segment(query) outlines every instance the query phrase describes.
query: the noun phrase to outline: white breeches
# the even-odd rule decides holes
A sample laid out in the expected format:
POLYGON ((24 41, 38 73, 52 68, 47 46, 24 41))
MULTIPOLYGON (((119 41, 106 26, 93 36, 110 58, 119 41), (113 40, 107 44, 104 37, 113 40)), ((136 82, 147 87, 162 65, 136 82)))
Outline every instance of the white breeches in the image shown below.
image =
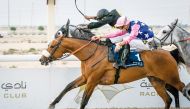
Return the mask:
MULTIPOLYGON (((130 44, 129 42, 131 49, 137 49, 138 51, 147 50, 151 50, 147 42, 145 45, 141 39, 134 39, 132 40, 131 40, 130 44)), ((116 43, 121 42, 124 38, 129 36, 129 34, 127 34, 113 38, 110 38, 110 39, 112 43, 116 43)), ((147 40, 148 42, 152 40, 152 38, 147 40)))
POLYGON ((142 40, 140 39, 134 39, 129 43, 131 48, 134 49, 141 50, 139 51, 144 50, 151 50, 149 47, 148 43, 144 44, 142 40))

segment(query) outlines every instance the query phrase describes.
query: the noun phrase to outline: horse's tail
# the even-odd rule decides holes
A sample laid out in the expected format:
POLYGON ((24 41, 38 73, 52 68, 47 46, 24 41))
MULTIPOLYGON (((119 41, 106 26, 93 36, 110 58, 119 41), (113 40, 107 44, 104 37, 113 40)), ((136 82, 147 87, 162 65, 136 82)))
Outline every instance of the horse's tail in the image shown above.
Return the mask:
POLYGON ((178 49, 177 48, 175 49, 171 51, 170 50, 170 54, 173 56, 179 66, 180 63, 185 64, 185 62, 181 55, 180 54, 178 49))
MULTIPOLYGON (((181 55, 180 54, 178 50, 179 49, 175 49, 171 51, 170 52, 170 53, 175 59, 178 65, 182 63, 183 64, 185 64, 185 62, 181 55)), ((190 83, 184 87, 182 91, 183 95, 190 101, 190 83)))
MULTIPOLYGON (((185 62, 181 55, 180 54, 178 50, 179 49, 175 49, 171 51, 170 52, 170 53, 175 59, 178 65, 181 63, 185 64, 185 62)), ((189 83, 183 88, 182 92, 185 97, 190 101, 190 83, 189 83)))

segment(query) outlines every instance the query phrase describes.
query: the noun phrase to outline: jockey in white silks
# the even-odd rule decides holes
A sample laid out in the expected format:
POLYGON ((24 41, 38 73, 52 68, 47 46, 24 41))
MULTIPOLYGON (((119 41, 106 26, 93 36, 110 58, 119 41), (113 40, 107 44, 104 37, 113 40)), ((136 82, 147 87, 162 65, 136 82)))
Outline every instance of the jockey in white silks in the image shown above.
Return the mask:
MULTIPOLYGON (((121 57, 122 59, 126 59, 123 62, 127 59, 124 58, 127 58, 130 50, 129 43, 132 48, 135 48, 143 50, 150 50, 149 45, 142 42, 145 41, 151 41, 154 36, 154 34, 152 30, 144 23, 139 21, 131 21, 126 18, 128 17, 123 16, 118 19, 116 24, 115 25, 116 28, 118 28, 118 30, 114 32, 104 36, 94 36, 93 35, 92 40, 96 40, 102 38, 111 38, 109 39, 116 37, 120 37, 123 39, 117 43, 116 41, 115 53, 116 52, 118 52, 123 46, 124 48, 123 53, 124 53, 126 57, 121 57), (127 49, 129 50, 124 50, 127 49)), ((121 61, 122 63, 122 60, 121 61)))

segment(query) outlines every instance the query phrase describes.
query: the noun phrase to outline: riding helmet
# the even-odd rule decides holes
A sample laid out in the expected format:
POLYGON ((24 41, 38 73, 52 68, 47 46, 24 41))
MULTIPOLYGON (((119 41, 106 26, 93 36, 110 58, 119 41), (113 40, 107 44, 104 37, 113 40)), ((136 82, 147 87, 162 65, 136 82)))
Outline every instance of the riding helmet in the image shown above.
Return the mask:
POLYGON ((97 17, 96 15, 97 19, 100 19, 108 15, 109 13, 110 12, 106 9, 100 9, 97 13, 97 17))

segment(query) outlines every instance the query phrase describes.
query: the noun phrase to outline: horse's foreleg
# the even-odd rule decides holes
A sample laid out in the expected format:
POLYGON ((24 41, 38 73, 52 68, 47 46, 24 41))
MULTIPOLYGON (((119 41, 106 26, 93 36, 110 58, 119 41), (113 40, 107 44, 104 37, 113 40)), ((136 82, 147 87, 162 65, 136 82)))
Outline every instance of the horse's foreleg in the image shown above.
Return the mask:
POLYGON ((158 94, 163 100, 165 104, 165 109, 169 109, 172 101, 171 97, 170 97, 165 88, 165 82, 157 78, 153 77, 148 77, 148 78, 152 85, 155 89, 158 94))
POLYGON ((92 94, 94 90, 94 88, 98 85, 94 83, 96 82, 88 82, 85 88, 85 90, 83 94, 81 105, 80 109, 84 109, 88 102, 90 98, 90 97, 92 94))
POLYGON ((178 109, 180 108, 179 97, 179 91, 174 87, 168 84, 166 84, 166 88, 168 92, 169 91, 174 97, 175 101, 175 107, 178 109))
POLYGON ((50 104, 49 109, 54 109, 56 103, 58 103, 67 92, 73 89, 81 86, 85 84, 86 82, 86 81, 85 77, 81 76, 80 77, 68 84, 65 88, 54 101, 50 104))

